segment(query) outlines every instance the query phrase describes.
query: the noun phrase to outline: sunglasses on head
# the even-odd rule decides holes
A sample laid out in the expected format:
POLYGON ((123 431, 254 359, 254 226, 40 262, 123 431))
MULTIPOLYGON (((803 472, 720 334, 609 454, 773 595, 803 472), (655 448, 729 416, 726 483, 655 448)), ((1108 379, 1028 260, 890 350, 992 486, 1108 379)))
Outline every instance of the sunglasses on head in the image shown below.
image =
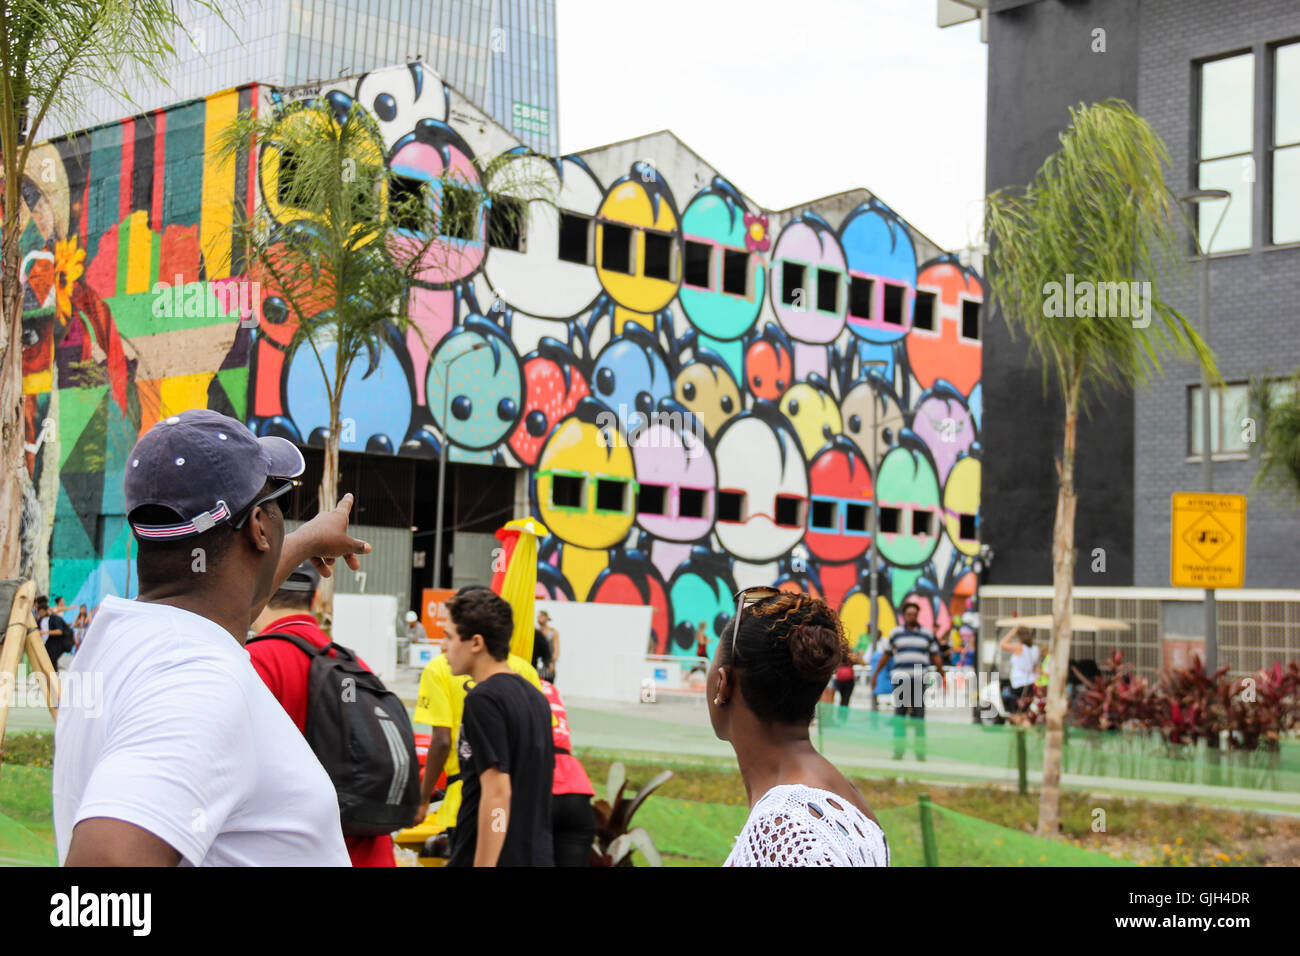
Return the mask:
POLYGON ((754 604, 776 597, 781 593, 779 589, 771 586, 756 586, 743 589, 736 593, 737 605, 732 627, 731 658, 733 666, 737 658, 737 645, 738 631, 742 612, 745 607, 754 604))
POLYGON ((241 512, 232 522, 233 529, 237 530, 241 529, 256 508, 284 495, 301 483, 295 479, 284 479, 284 483, 272 491, 255 499, 247 506, 241 512))

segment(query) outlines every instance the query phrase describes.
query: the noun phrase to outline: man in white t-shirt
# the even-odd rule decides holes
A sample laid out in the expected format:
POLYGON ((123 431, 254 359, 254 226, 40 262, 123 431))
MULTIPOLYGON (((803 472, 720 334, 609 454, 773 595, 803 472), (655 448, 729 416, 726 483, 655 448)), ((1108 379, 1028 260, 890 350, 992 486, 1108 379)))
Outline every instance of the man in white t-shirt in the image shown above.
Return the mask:
POLYGON ((56 725, 52 804, 59 859, 64 865, 348 865, 334 786, 301 733, 256 673, 243 646, 251 622, 277 588, 302 561, 311 559, 327 577, 337 556, 355 570, 370 546, 347 534, 351 496, 287 536, 277 499, 292 488, 304 465, 300 451, 285 439, 253 436, 241 423, 215 412, 197 409, 164 419, 140 439, 127 461, 124 487, 126 512, 137 542, 140 597, 135 601, 106 597, 64 679, 80 692, 64 695, 56 725))

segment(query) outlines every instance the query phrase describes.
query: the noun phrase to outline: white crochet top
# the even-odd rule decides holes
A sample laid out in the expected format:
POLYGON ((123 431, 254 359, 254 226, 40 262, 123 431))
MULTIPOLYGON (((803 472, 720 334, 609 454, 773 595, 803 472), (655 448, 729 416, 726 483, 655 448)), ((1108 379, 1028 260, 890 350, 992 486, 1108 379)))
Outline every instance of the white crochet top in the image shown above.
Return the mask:
POLYGON ((889 853, 886 838, 881 828, 848 801, 828 791, 803 785, 779 785, 769 790, 754 806, 724 865, 728 867, 861 866, 889 866, 889 853))

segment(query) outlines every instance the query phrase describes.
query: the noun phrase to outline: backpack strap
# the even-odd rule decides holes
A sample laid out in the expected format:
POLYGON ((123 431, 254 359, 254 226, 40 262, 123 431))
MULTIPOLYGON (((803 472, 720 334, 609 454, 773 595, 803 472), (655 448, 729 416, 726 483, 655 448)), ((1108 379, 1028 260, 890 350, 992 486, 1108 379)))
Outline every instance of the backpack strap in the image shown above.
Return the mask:
POLYGON ((326 656, 331 649, 335 652, 335 656, 346 661, 356 663, 356 656, 350 649, 333 642, 328 643, 322 647, 318 647, 300 636, 282 632, 261 635, 245 640, 245 646, 259 641, 273 639, 285 640, 293 644, 310 656, 326 656))
POLYGON ((323 656, 328 653, 329 649, 336 645, 328 644, 320 648, 300 636, 281 632, 256 636, 245 641, 245 647, 256 642, 273 639, 282 640, 292 643, 309 656, 323 656))

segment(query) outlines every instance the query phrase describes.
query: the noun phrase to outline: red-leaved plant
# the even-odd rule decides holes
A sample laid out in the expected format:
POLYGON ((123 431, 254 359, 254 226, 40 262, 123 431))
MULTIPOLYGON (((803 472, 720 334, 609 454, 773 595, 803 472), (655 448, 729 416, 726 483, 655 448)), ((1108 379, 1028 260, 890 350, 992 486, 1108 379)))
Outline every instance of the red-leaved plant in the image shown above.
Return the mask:
POLYGON ((1144 676, 1133 674, 1131 666, 1125 664, 1122 653, 1116 650, 1108 661, 1102 664, 1096 677, 1089 679, 1075 671, 1081 682, 1080 689, 1074 700, 1073 723, 1083 729, 1110 731, 1123 729, 1131 731, 1146 728, 1159 723, 1161 707, 1157 691, 1144 676))
POLYGON ((1263 749, 1269 751, 1277 751, 1281 737, 1300 726, 1300 663, 1293 661, 1284 669, 1279 661, 1270 668, 1262 669, 1254 675, 1234 682, 1229 697, 1227 709, 1227 723, 1232 747, 1247 750, 1263 749))

